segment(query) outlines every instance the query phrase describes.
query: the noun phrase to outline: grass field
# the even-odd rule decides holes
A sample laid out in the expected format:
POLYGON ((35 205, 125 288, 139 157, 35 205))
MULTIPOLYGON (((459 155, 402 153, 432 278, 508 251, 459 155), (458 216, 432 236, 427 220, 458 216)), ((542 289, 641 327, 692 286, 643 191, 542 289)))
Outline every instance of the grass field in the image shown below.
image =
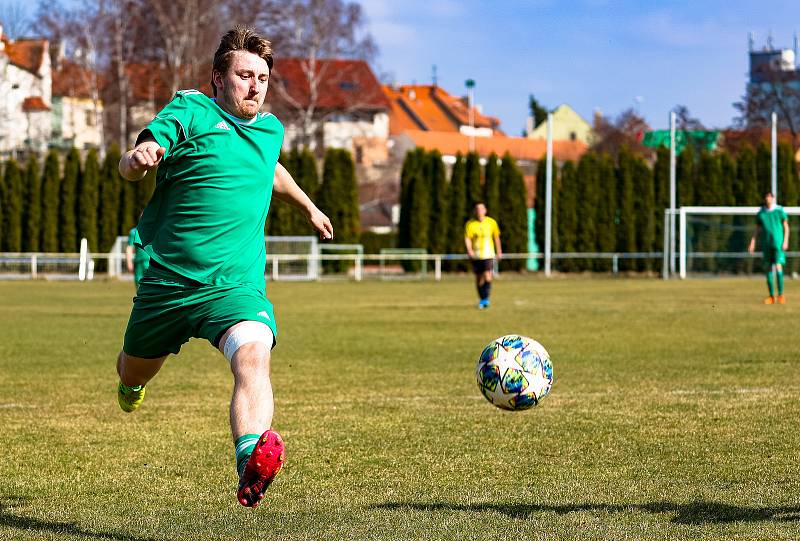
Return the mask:
POLYGON ((501 539, 794 540, 800 538, 800 352, 800 284, 790 281, 786 306, 761 306, 762 280, 678 281, 590 279, 512 279, 506 275, 495 286, 491 310, 475 311, 473 288, 466 278, 436 283, 270 283, 281 332, 273 360, 277 428, 287 440, 287 465, 270 490, 265 505, 254 511, 239 506, 234 497, 236 480, 226 414, 232 383, 225 359, 205 342, 194 340, 150 383, 144 406, 129 416, 116 405, 114 362, 130 308, 131 283, 0 283, 0 539, 153 540, 501 539), (551 352, 556 378, 552 394, 536 409, 514 414, 495 409, 481 397, 474 380, 475 361, 487 341, 512 331, 538 338, 551 352))

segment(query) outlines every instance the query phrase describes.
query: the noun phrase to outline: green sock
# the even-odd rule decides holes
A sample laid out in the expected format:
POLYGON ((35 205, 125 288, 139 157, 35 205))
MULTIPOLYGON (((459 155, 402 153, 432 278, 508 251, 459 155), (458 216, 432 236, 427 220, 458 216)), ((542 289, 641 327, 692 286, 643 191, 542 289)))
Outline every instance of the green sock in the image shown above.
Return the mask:
POLYGON ((783 270, 782 272, 782 269, 776 271, 777 277, 777 283, 778 295, 783 295, 784 287, 783 270))
POLYGON ((774 296, 774 292, 773 277, 771 269, 770 271, 766 273, 767 287, 768 285, 769 294, 770 296, 774 296))
POLYGON ((260 436, 259 434, 244 434, 236 439, 235 444, 235 454, 237 470, 240 477, 248 460, 260 436))

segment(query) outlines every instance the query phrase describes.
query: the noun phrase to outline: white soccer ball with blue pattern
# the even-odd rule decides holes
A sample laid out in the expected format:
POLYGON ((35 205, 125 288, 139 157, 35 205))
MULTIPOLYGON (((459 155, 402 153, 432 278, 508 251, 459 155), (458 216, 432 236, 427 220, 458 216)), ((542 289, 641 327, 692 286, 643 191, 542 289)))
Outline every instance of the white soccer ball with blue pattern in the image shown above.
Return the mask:
POLYGON ((476 371, 477 382, 481 392, 488 401, 502 409, 515 411, 528 409, 536 405, 550 393, 553 382, 553 368, 548 352, 541 344, 530 338, 517 335, 506 335, 492 341, 483 351, 477 364, 476 371))

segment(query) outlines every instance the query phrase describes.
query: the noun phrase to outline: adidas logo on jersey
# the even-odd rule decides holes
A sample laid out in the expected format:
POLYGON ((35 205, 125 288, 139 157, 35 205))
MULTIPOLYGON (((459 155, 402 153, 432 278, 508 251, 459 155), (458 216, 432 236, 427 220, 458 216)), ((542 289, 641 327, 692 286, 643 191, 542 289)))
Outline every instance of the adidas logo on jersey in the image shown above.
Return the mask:
POLYGON ((227 123, 223 120, 216 124, 215 127, 216 128, 228 131, 230 131, 230 128, 227 123))

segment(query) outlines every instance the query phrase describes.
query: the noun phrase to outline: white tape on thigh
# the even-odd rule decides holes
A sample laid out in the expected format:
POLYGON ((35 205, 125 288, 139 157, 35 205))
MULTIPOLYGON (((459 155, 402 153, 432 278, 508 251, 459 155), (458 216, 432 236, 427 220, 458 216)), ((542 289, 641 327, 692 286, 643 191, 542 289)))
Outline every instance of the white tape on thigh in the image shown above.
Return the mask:
POLYGON ((255 321, 247 321, 239 323, 234 331, 228 335, 224 346, 223 353, 228 360, 230 362, 238 349, 246 344, 255 342, 262 343, 270 350, 273 345, 274 338, 270 327, 263 323, 255 321))

